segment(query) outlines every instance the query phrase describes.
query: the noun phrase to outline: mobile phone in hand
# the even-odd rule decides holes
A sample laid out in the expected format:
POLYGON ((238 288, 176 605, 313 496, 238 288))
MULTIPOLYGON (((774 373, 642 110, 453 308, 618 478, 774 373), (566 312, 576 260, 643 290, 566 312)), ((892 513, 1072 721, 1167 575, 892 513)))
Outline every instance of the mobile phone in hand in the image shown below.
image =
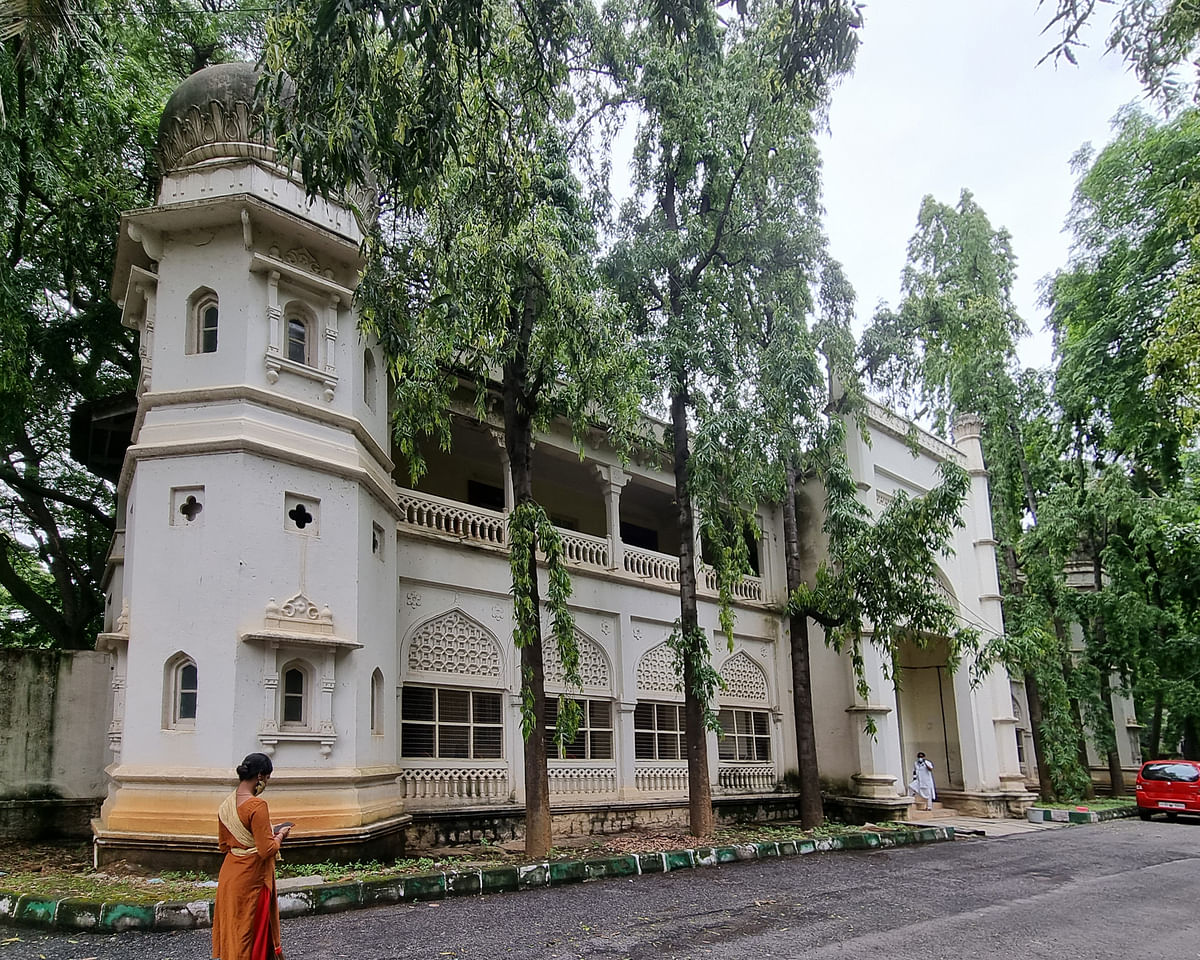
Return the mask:
POLYGON ((288 821, 273 826, 273 833, 278 834, 282 829, 286 827, 290 827, 295 826, 293 822, 288 821))

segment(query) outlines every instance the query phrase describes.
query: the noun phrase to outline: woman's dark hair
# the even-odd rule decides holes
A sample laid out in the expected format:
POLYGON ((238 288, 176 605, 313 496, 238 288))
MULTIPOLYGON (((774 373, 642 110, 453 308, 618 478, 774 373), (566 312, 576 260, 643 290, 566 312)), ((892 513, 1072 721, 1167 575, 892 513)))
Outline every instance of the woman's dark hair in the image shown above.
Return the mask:
POLYGON ((273 768, 272 760, 265 754, 261 753, 251 753, 246 756, 236 771, 240 781, 252 780, 264 775, 271 775, 273 768))

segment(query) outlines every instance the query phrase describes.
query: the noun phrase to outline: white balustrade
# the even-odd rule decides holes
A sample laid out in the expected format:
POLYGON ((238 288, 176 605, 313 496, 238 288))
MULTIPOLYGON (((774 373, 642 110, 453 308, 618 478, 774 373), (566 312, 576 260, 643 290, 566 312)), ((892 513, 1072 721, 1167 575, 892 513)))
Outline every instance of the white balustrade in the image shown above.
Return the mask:
POLYGON ((688 773, 686 765, 649 765, 637 764, 635 768, 635 785, 638 790, 651 793, 677 793, 686 792, 688 788, 688 773))
POLYGON ((647 580, 674 585, 679 583, 679 559, 675 557, 626 545, 624 559, 624 569, 629 573, 647 580))
POLYGON ((434 768, 407 768, 395 779, 401 790, 401 795, 407 801, 438 800, 453 800, 477 803, 503 803, 510 798, 507 768, 470 768, 438 767, 434 768))
POLYGON ((606 569, 609 562, 609 543, 607 539, 577 532, 556 528, 561 538, 564 558, 568 564, 589 566, 606 569))
POLYGON ((572 795, 612 794, 617 790, 615 766, 597 767, 549 766, 548 768, 549 789, 551 794, 557 796, 572 795))
POLYGON ((773 792, 778 781, 774 764, 740 765, 723 765, 719 767, 718 784, 722 791, 729 793, 766 793, 773 792))
MULTIPOLYGON (((412 490, 400 490, 398 502, 402 510, 401 525, 425 532, 503 548, 507 547, 507 516, 502 513, 412 490)), ((622 563, 625 572, 649 582, 672 586, 679 585, 679 559, 674 556, 625 545, 622 563)), ((607 538, 556 528, 562 540, 564 561, 569 565, 604 570, 610 567, 610 544, 607 538)), ((747 576, 732 585, 733 599, 761 603, 764 598, 763 580, 747 576)), ((717 575, 712 567, 703 565, 698 589, 712 596, 718 592, 717 575)))
MULTIPOLYGON (((762 601, 764 597, 763 581, 760 577, 744 576, 739 580, 733 583, 731 587, 732 596, 736 600, 762 601)), ((705 593, 715 594, 719 593, 719 584, 717 572, 713 567, 706 564, 702 566, 701 588, 705 593)))
POLYGON ((499 546, 505 545, 507 540, 507 517, 501 513, 406 489, 399 495, 399 504, 404 512, 401 523, 429 532, 457 537, 464 540, 499 546))

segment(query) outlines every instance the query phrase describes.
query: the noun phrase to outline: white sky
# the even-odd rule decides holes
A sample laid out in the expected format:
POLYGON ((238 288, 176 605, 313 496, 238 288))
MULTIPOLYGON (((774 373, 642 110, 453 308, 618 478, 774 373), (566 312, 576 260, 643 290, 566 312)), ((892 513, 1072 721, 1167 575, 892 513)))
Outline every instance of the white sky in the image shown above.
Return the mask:
POLYGON ((955 205, 963 186, 971 190, 995 227, 1006 226, 1012 234, 1019 272, 1014 293, 1017 307, 1035 334, 1021 352, 1025 363, 1041 366, 1050 362, 1050 340, 1043 330, 1045 311, 1037 304, 1039 280, 1066 264, 1070 239, 1062 230, 1075 181, 1068 160, 1085 141, 1100 149, 1109 140, 1109 122, 1120 106, 1140 97, 1140 89, 1117 55, 1101 56, 1110 8, 1102 7, 1078 66, 1037 62, 1053 41, 1041 32, 1049 15, 1032 0, 877 0, 868 6, 855 72, 835 90, 830 118, 831 135, 823 140, 826 223, 833 256, 842 262, 857 293, 858 329, 866 325, 880 299, 896 305, 906 250, 924 194, 955 205))

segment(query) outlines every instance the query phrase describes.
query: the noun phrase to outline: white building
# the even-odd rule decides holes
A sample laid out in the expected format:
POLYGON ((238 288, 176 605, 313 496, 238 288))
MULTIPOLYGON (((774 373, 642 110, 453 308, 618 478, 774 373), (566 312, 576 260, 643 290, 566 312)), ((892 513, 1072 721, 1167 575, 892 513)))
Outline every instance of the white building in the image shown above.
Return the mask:
MULTIPOLYGON (((403 489, 390 458, 383 357, 360 336, 353 303, 361 236, 352 211, 335 201, 311 201, 254 127, 254 74, 246 64, 211 67, 185 81, 167 105, 161 128, 163 177, 157 205, 125 214, 112 290, 128 326, 139 330, 142 370, 132 436, 119 477, 119 529, 106 578, 109 606, 101 647, 114 652, 111 787, 94 829, 99 859, 171 857, 212 848, 216 809, 243 754, 261 749, 273 756, 272 810, 325 855, 394 851, 404 830, 446 834, 519 825, 523 804, 518 659, 513 644, 505 511, 512 498, 502 445, 490 426, 458 420, 452 456, 435 456, 418 490, 403 489)), ((572 603, 581 643, 586 721, 577 743, 550 763, 551 798, 562 829, 608 829, 638 821, 687 816, 680 692, 665 642, 679 613, 672 476, 653 465, 621 465, 609 451, 589 448, 582 463, 568 436, 550 433, 536 445, 535 492, 563 533, 575 588, 572 603)), ((917 749, 934 759, 940 794, 956 807, 999 816, 1029 801, 1020 769, 1009 679, 1000 670, 972 689, 965 668, 948 673, 944 649, 911 650, 896 667, 903 681, 899 696, 868 648, 871 702, 858 699, 849 663, 817 642, 812 661, 821 768, 831 794, 859 799, 876 818, 908 809, 903 787, 917 749), (864 734, 866 716, 876 719, 878 737, 864 734)), ((734 651, 718 635, 713 578, 701 570, 701 619, 714 638, 713 660, 728 683, 719 704, 729 735, 709 742, 717 808, 766 806, 795 759, 780 517, 764 506, 757 570, 739 586, 734 651)), ((985 630, 1000 630, 999 596, 977 427, 961 429, 957 448, 922 432, 915 458, 904 440, 910 426, 879 406, 870 408, 871 447, 852 438, 851 461, 865 501, 877 509, 899 490, 918 495, 935 483, 938 463, 953 459, 973 472, 971 497, 943 582, 965 620, 985 630)), ((819 503, 807 510, 809 561, 820 559, 819 503)), ((547 661, 549 689, 561 691, 562 667, 547 661)))

